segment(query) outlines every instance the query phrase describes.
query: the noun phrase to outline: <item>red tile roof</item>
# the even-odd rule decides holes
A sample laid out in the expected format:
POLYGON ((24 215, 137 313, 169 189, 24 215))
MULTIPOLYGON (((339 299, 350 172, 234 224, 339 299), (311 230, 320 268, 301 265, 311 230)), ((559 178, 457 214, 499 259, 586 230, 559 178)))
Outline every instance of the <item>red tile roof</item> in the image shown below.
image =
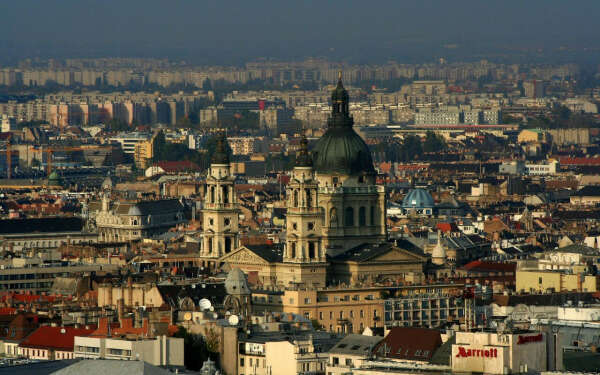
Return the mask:
POLYGON ((148 335, 149 331, 148 320, 144 318, 142 327, 134 327, 132 318, 122 318, 120 324, 120 325, 111 322, 105 317, 101 317, 99 320, 99 324, 98 329, 91 333, 91 336, 109 336, 109 330, 108 328, 110 324, 110 336, 122 336, 130 334, 133 335, 148 335))
POLYGON ((3 307, 1 308, 0 309, 0 315, 12 315, 16 314, 17 309, 12 307, 3 307))
POLYGON ((62 327, 42 326, 29 335, 19 346, 22 347, 60 350, 67 351, 72 351, 73 349, 75 336, 89 336, 94 331, 95 327, 90 329, 69 327, 62 327))
POLYGON ((174 173, 175 172, 181 172, 193 170, 199 170, 199 167, 194 163, 190 161, 186 160, 180 161, 161 161, 156 164, 166 172, 174 173))
POLYGON ((410 327, 393 327, 386 337, 374 348, 374 354, 380 357, 409 360, 428 362, 434 353, 442 344, 441 334, 438 330, 424 328, 410 327))
POLYGON ((600 165, 600 158, 595 158, 575 157, 560 157, 558 162, 562 165, 585 165, 596 166, 600 165))
POLYGON ((463 270, 472 271, 502 272, 516 272, 516 263, 492 262, 488 262, 476 260, 471 262, 467 264, 462 267, 463 270))
POLYGON ((458 228, 455 223, 445 223, 441 222, 443 223, 438 223, 436 224, 436 228, 445 233, 452 232, 457 232, 459 231, 458 228))

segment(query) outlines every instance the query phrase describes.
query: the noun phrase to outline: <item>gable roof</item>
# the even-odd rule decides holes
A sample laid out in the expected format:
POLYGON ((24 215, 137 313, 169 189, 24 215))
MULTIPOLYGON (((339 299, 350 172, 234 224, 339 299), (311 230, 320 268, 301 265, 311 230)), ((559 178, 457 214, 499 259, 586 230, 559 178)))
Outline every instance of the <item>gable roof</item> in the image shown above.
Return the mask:
POLYGON ((173 173, 189 171, 197 171, 201 169, 194 163, 188 160, 183 160, 179 161, 161 161, 156 164, 167 173, 173 173))
POLYGON ((363 244, 350 249, 331 258, 332 261, 337 262, 349 261, 360 262, 365 262, 395 250, 395 251, 399 251, 415 257, 415 259, 426 261, 427 257, 422 251, 422 250, 412 243, 403 239, 398 239, 395 244, 390 242, 384 242, 377 244, 363 244))
POLYGON ((95 327, 92 329, 68 327, 62 327, 42 326, 29 335, 19 346, 22 347, 60 350, 67 351, 73 351, 74 341, 74 336, 88 336, 94 331, 95 327))
POLYGON ((452 347, 456 342, 456 335, 453 335, 436 350, 433 355, 430 361, 431 364, 442 365, 451 365, 450 361, 452 353, 452 347))
POLYGON ((240 247, 236 250, 221 257, 221 261, 226 262, 230 259, 235 259, 236 255, 237 254, 248 250, 266 262, 271 263, 283 262, 283 244, 262 244, 256 245, 252 244, 248 244, 240 247))
POLYGON ((338 342, 334 347, 329 350, 329 353, 340 354, 346 354, 366 356, 370 353, 377 343, 379 343, 383 338, 379 336, 369 336, 358 334, 350 334, 338 342))
POLYGON ((379 357, 398 359, 421 361, 430 361, 434 353, 442 344, 441 334, 438 330, 424 328, 410 327, 393 327, 388 334, 374 349, 373 353, 379 357))

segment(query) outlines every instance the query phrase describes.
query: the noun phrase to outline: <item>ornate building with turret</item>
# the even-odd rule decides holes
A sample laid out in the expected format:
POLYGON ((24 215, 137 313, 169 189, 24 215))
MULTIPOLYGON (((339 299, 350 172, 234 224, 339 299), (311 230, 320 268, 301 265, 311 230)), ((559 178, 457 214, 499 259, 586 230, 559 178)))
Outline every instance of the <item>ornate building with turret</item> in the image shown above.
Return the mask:
MULTIPOLYGON (((406 241, 401 244, 388 242, 386 228, 386 200, 385 187, 376 183, 376 173, 368 146, 353 128, 353 119, 349 111, 349 96, 340 77, 337 86, 331 94, 332 110, 327 130, 310 153, 307 140, 303 138, 286 192, 286 240, 283 248, 277 245, 241 246, 230 252, 219 250, 207 253, 208 239, 215 236, 216 230, 210 220, 216 223, 217 218, 213 212, 211 192, 215 183, 215 170, 222 167, 221 176, 225 175, 225 164, 212 164, 207 182, 207 193, 205 201, 203 256, 221 257, 217 260, 247 273, 256 272, 263 285, 287 286, 309 286, 320 287, 339 282, 351 284, 385 278, 396 280, 409 274, 421 274, 428 257, 406 241)), ((230 204, 229 211, 218 211, 223 219, 236 213, 234 206, 230 204)), ((232 226, 229 233, 234 234, 232 226)))
POLYGON ((229 156, 226 150, 224 135, 217 138, 217 143, 206 180, 206 186, 202 212, 203 224, 203 235, 200 248, 200 256, 205 259, 214 261, 238 248, 239 244, 239 212, 234 184, 235 178, 231 173, 229 156))

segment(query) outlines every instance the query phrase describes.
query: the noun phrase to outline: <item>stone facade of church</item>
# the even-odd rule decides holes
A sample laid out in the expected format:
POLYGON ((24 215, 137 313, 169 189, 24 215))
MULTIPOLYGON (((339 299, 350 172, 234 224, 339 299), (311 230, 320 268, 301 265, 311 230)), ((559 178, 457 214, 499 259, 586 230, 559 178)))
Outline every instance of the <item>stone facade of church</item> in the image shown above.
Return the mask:
POLYGON ((421 274, 428 257, 414 248, 403 248, 387 242, 385 186, 376 185, 376 174, 368 146, 353 129, 353 120, 349 113, 349 97, 340 80, 332 95, 332 113, 328 123, 328 129, 309 154, 306 138, 302 140, 290 181, 286 191, 286 240, 283 247, 271 245, 237 247, 237 222, 232 219, 237 215, 232 178, 229 172, 229 161, 222 146, 215 154, 207 179, 207 191, 204 206, 204 238, 201 256, 240 269, 246 273, 255 272, 264 285, 276 285, 281 287, 300 286, 321 288, 334 283, 356 284, 386 278, 396 280, 410 274, 421 274), (229 220, 229 227, 220 225, 229 220), (226 196, 230 199, 227 203, 222 200, 226 196), (218 196, 211 195, 213 190, 218 196))

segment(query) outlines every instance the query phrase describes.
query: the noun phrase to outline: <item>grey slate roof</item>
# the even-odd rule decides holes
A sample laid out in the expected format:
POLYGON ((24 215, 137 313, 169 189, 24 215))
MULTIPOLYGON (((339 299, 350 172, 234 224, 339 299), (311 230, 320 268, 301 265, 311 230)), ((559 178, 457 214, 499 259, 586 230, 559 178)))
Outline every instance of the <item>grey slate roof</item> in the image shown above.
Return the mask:
POLYGON ((451 366, 450 360, 452 353, 452 345, 456 343, 456 337, 455 335, 450 338, 437 349, 434 353, 430 361, 431 364, 442 365, 446 365, 451 366))
POLYGON ((197 305, 201 299, 205 298, 211 301, 212 304, 217 306, 222 305, 224 299, 227 294, 223 283, 206 283, 202 284, 197 284, 193 287, 190 285, 183 286, 175 285, 157 285, 157 288, 162 297, 165 302, 173 307, 179 307, 180 300, 187 297, 191 298, 194 302, 197 305))
POLYGON ((79 359, 69 359, 71 360, 51 361, 42 361, 19 365, 12 366, 0 367, 0 374, 13 375, 45 375, 52 374, 59 370, 71 365, 79 361, 79 359))
MULTIPOLYGON (((142 216, 160 214, 183 211, 184 207, 177 199, 164 199, 160 200, 153 200, 137 202, 133 201, 118 201, 113 203, 112 209, 119 215, 138 215, 142 216)), ((89 210, 92 212, 101 210, 101 202, 94 201, 89 204, 89 210)))
POLYGON ((47 217, 43 218, 8 219, 4 220, 0 220, 0 234, 12 234, 38 232, 42 233, 61 232, 80 232, 83 228, 83 221, 81 218, 73 217, 47 217))
POLYGON ((408 251, 418 256, 425 256, 421 249, 409 241, 402 239, 397 239, 396 244, 389 242, 384 242, 377 244, 363 244, 350 249, 330 259, 333 261, 351 261, 362 262, 375 257, 382 255, 386 253, 395 247, 408 251))
POLYGON ((54 375, 78 375, 82 374, 91 375, 121 374, 134 375, 172 375, 172 373, 165 369, 155 366, 143 361, 102 360, 83 360, 52 373, 54 375))
POLYGON ((381 341, 383 337, 375 336, 367 336, 359 334, 350 334, 338 342, 329 352, 336 354, 364 355, 368 355, 379 341, 381 341))
POLYGON ((245 245, 245 247, 267 261, 272 263, 275 262, 281 262, 283 259, 283 244, 274 244, 272 245, 245 245))
POLYGON ((600 253, 597 249, 583 245, 576 244, 572 244, 561 248, 556 249, 555 251, 559 252, 570 253, 575 253, 585 255, 599 255, 600 253))

